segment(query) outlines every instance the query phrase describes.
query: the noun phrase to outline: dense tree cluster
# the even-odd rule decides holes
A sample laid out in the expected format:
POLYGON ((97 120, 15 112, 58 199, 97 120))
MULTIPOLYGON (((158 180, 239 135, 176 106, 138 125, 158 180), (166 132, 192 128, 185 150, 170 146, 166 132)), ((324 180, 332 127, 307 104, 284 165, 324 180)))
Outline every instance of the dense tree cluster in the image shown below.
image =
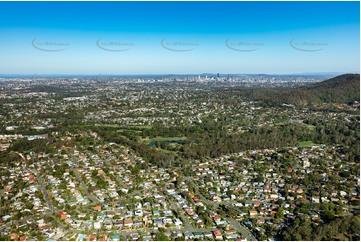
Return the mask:
POLYGON ((310 220, 306 218, 296 218, 291 225, 281 235, 283 240, 293 241, 294 240, 298 241, 305 240, 314 240, 319 241, 324 240, 328 241, 333 240, 359 240, 360 236, 360 220, 358 216, 348 216, 346 217, 336 218, 332 220, 328 223, 318 225, 310 220))

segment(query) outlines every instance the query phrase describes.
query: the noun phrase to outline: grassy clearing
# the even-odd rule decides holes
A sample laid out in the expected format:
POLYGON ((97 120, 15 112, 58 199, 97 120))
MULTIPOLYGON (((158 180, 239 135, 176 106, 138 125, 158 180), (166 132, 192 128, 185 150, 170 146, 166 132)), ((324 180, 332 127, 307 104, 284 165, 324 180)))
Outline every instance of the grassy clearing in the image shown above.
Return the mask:
POLYGON ((305 126, 310 130, 313 131, 311 130, 315 130, 315 126, 307 124, 302 124, 305 126))
POLYGON ((111 127, 123 129, 136 129, 138 130, 149 129, 153 126, 147 125, 131 125, 127 126, 114 124, 95 124, 95 126, 104 127, 111 127))
POLYGON ((107 127, 118 128, 121 126, 114 124, 115 125, 109 124, 96 124, 93 126, 103 127, 107 127))
POLYGON ((315 144, 311 141, 301 141, 300 143, 299 141, 299 146, 302 147, 309 147, 315 144))
POLYGON ((142 131, 141 130, 127 129, 119 129, 115 132, 120 133, 125 131, 137 133, 141 133, 142 131))
POLYGON ((146 129, 150 129, 153 127, 149 125, 131 125, 129 126, 121 126, 121 128, 126 129, 140 129, 138 130, 146 129))
POLYGON ((166 141, 181 140, 185 140, 188 138, 184 137, 157 137, 155 138, 150 139, 146 139, 144 140, 148 142, 148 143, 157 141, 159 142, 166 141))

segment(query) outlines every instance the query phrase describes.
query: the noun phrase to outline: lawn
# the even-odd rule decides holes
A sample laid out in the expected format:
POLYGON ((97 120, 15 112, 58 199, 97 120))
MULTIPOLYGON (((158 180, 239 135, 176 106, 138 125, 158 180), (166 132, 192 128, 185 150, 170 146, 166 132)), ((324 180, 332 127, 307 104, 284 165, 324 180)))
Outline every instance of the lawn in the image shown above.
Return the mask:
POLYGON ((108 127, 119 128, 124 130, 125 129, 133 129, 140 130, 145 129, 149 129, 153 126, 145 125, 128 125, 128 126, 113 124, 95 124, 95 126, 104 127, 108 127))
POLYGON ((315 126, 307 124, 303 124, 305 123, 302 124, 308 128, 308 129, 312 131, 315 130, 315 126))
POLYGON ((188 138, 184 137, 155 137, 157 138, 147 139, 145 140, 149 143, 151 143, 157 141, 161 142, 166 141, 182 140, 186 140, 188 138))
POLYGON ((301 141, 300 143, 299 141, 299 146, 302 147, 309 147, 315 144, 311 141, 301 141))
POLYGON ((153 127, 149 125, 129 125, 127 126, 120 126, 121 128, 126 129, 138 129, 140 130, 145 129, 149 129, 153 127))
POLYGON ((114 124, 96 124, 94 126, 102 127, 106 127, 117 128, 121 126, 114 124))

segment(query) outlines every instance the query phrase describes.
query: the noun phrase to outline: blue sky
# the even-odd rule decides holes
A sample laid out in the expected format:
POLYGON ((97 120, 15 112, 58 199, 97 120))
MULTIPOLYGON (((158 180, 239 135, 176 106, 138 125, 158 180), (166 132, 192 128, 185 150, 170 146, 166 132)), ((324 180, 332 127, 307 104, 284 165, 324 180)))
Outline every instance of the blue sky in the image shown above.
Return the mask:
POLYGON ((247 73, 285 74, 311 72, 359 72, 360 60, 360 30, 359 2, 0 2, 0 74, 130 74, 247 73))

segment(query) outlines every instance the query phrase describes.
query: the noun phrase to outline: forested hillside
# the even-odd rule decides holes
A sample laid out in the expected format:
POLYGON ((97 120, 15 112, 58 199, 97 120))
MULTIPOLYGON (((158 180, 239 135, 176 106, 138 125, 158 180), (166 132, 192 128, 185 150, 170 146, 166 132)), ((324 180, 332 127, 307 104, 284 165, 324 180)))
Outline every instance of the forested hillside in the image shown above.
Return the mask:
POLYGON ((240 90, 243 96, 250 100, 263 101, 272 104, 282 104, 284 103, 298 105, 305 105, 325 103, 352 103, 355 101, 360 101, 359 95, 360 91, 360 74, 344 74, 325 81, 298 88, 277 88, 273 89, 269 88, 255 89, 244 89, 240 90))

